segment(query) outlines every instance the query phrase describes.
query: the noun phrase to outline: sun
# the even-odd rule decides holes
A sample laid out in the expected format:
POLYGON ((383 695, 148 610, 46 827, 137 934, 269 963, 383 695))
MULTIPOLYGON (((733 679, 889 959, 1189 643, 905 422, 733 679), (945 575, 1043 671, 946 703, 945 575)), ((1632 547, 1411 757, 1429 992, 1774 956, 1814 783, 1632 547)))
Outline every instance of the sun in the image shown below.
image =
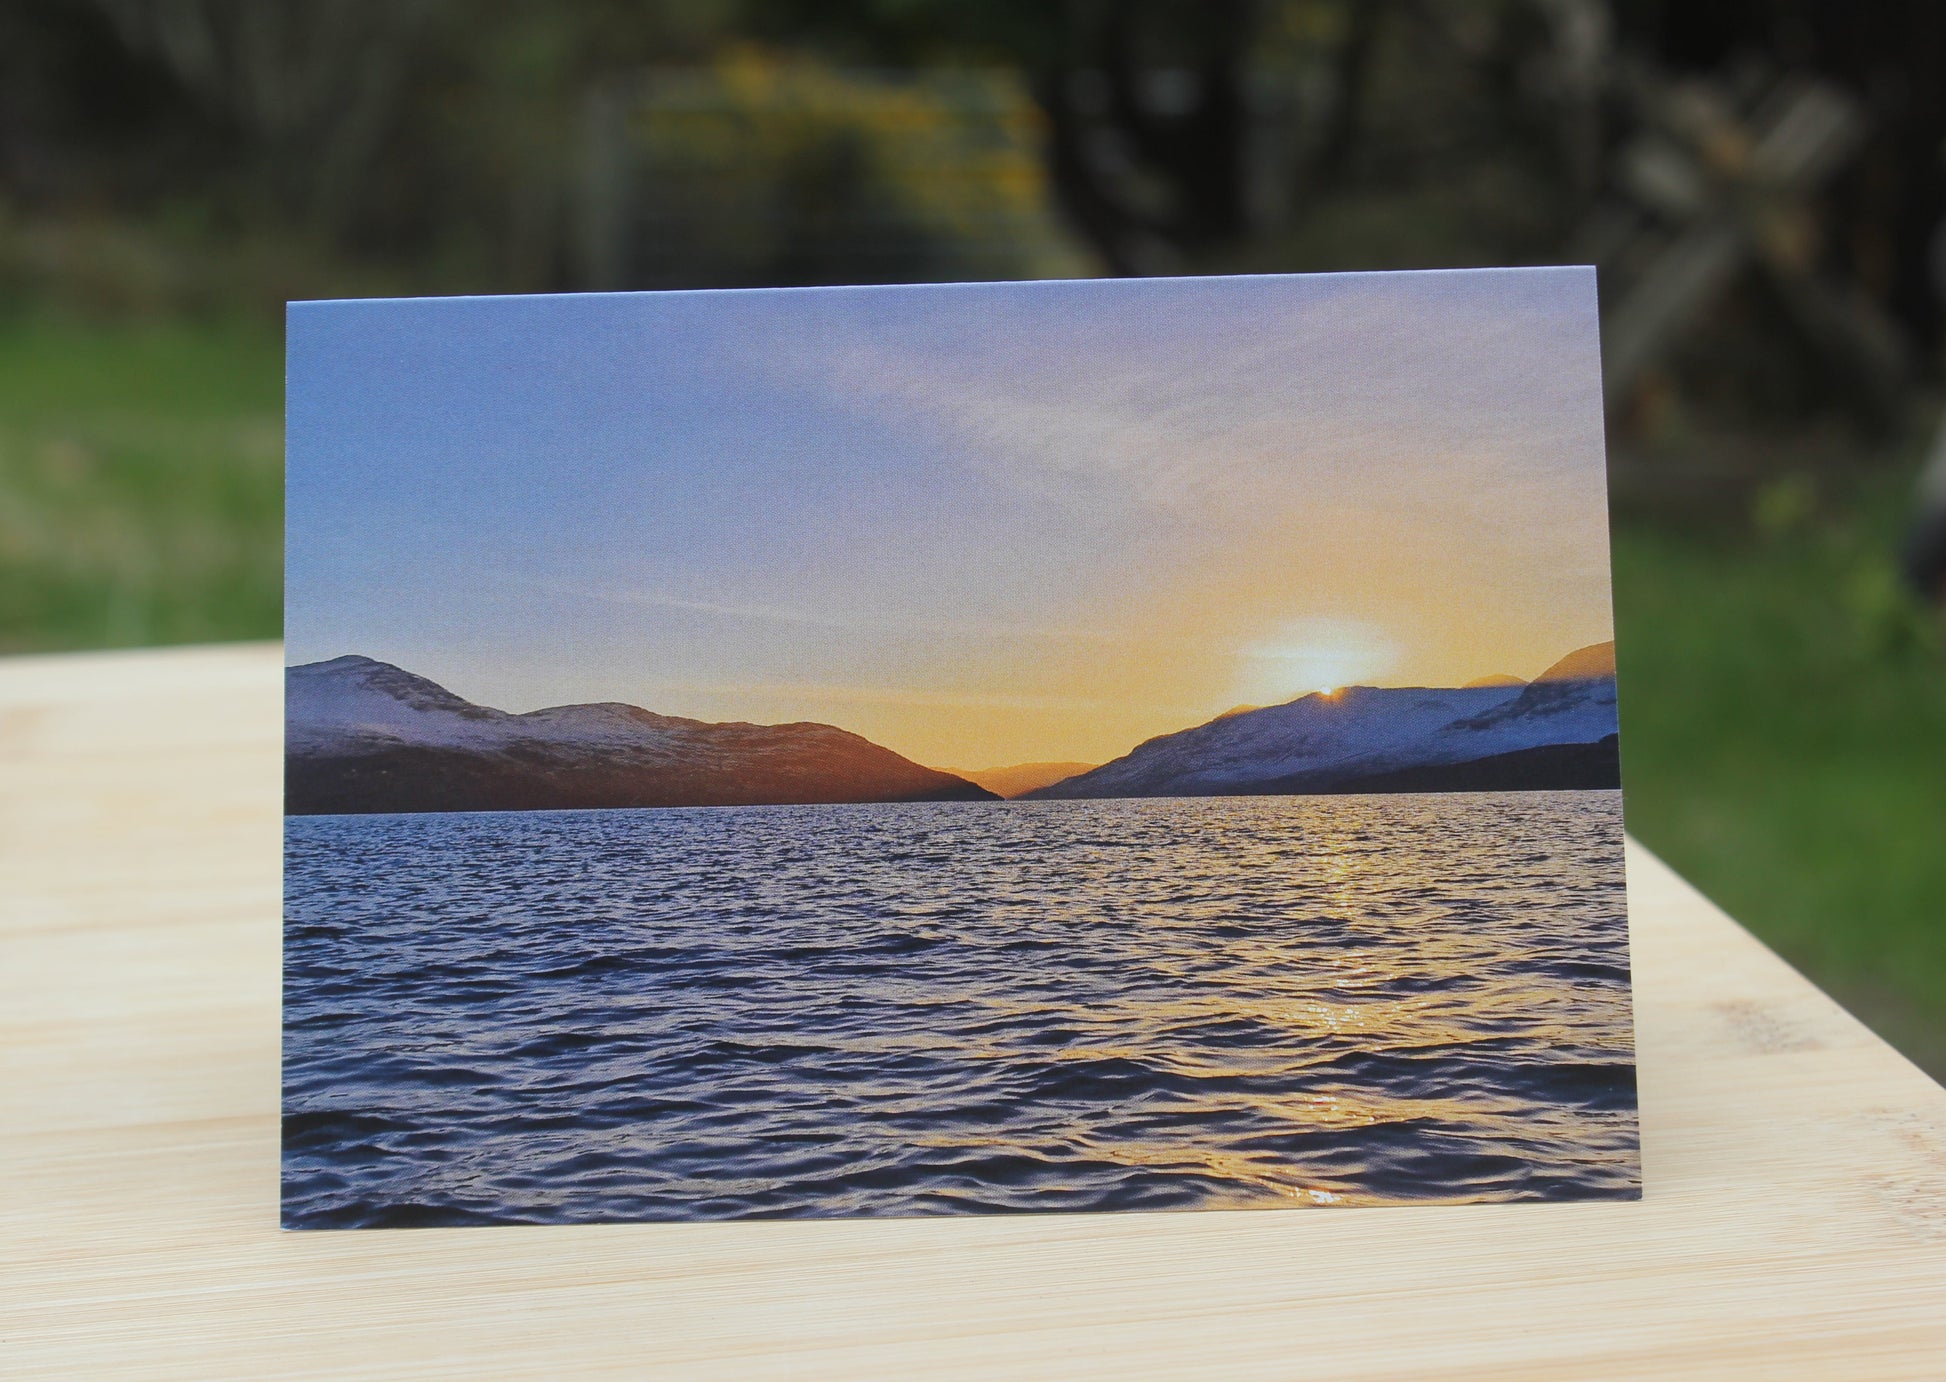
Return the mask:
POLYGON ((1345 688, 1390 671, 1399 658, 1396 644, 1384 630, 1365 621, 1315 618, 1292 621, 1241 651, 1238 669, 1238 699, 1255 704, 1279 704, 1311 693, 1336 700, 1345 688))

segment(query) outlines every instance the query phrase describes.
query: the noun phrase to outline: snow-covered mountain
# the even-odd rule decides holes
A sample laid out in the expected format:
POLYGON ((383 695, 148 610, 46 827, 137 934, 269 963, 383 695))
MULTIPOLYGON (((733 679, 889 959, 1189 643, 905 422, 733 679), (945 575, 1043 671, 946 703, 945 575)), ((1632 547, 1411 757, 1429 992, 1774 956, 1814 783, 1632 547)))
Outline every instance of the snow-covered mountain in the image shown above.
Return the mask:
POLYGON ((1197 727, 1149 740, 1109 764, 1029 794, 1039 798, 1180 796, 1333 791, 1618 786, 1616 693, 1611 643, 1578 650, 1527 685, 1512 680, 1452 689, 1351 687, 1257 710, 1232 712, 1197 727))
POLYGON ((852 733, 824 724, 720 724, 669 716, 618 703, 563 706, 516 714, 473 704, 422 677, 368 657, 348 656, 286 669, 286 810, 293 814, 992 799, 994 794, 961 778, 920 765, 852 733))

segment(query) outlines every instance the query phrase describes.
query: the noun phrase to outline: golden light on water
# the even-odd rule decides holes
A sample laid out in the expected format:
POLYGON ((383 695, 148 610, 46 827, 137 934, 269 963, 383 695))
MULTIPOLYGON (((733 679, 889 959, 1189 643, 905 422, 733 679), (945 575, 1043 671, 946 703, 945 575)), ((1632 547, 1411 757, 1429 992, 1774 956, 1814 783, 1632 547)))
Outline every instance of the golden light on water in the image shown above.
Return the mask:
MULTIPOLYGON (((592 1207, 686 1217, 977 1212, 1037 1208, 1261 1208, 1628 1195, 1637 1162, 1617 794, 1544 793, 1525 803, 1462 797, 1238 798, 1078 805, 1061 818, 1082 824, 1050 850, 1048 821, 1025 811, 982 812, 981 830, 960 832, 970 813, 945 808, 886 841, 891 814, 846 812, 877 853, 834 895, 823 860, 803 860, 763 814, 681 813, 639 822, 629 851, 588 826, 590 883, 615 904, 584 919, 608 957, 655 949, 633 973, 659 985, 649 1005, 638 987, 601 980, 611 1041, 565 1051, 491 1006, 455 1029, 452 1051, 502 1051, 511 1076, 445 1159, 420 1161, 412 1172, 457 1194, 519 1197, 546 1183, 535 1215, 592 1207), (744 909, 728 928, 721 909, 668 907, 674 894, 744 909), (1523 864, 1517 873, 1481 864, 1486 845, 1523 864), (555 1093, 538 1136, 531 1089, 555 1093), (668 1026, 664 993, 678 997, 681 1029, 668 1026), (772 848, 738 873, 723 861, 772 848)), ((490 841, 504 872, 455 878, 456 897, 514 897, 523 947, 512 949, 501 916, 468 932, 477 973, 528 975, 533 952, 585 964, 586 933, 558 940, 559 882, 522 873, 512 842, 549 820, 490 841)), ((398 1172, 356 1130, 300 1192, 329 1207, 398 1172)), ((314 850, 334 898, 360 898, 355 852, 314 850)), ((389 917, 403 905, 385 897, 353 915, 389 917)), ((338 1010, 331 996, 298 993, 310 1012, 338 1010)), ((370 830, 363 818, 335 818, 329 830, 370 830)), ((323 1045, 313 1059, 335 1072, 340 1052, 323 1045)))

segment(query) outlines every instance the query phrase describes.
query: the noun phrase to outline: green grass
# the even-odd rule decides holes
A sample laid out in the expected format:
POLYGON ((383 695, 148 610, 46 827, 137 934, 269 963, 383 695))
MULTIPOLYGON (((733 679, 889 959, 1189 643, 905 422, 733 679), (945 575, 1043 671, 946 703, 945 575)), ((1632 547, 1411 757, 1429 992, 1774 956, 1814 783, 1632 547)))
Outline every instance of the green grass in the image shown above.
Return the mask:
MULTIPOLYGON (((1883 475, 1847 492, 1819 495, 1797 480, 1764 495, 1757 524, 1686 531, 1639 522, 1618 524, 1615 547, 1629 821, 1639 838, 1935 1074, 1946 1070, 1946 669, 1933 627, 1900 597, 1889 564, 1905 514, 1905 484, 1883 475)), ((280 616, 280 348, 270 326, 169 324, 109 327, 42 318, 0 322, 0 652, 276 637, 280 616)))
POLYGON ((281 623, 281 348, 269 326, 165 323, 114 327, 46 317, 0 321, 0 652, 276 637, 281 623))
POLYGON ((1769 535, 1683 532, 1633 523, 1617 527, 1615 553, 1627 813, 1632 832, 1720 904, 1934 1074, 1946 1073, 1946 667, 1933 625, 1900 593, 1891 562, 1905 517, 1908 488, 1898 477, 1881 476, 1822 504, 1801 503, 1802 482, 1787 482, 1760 501, 1769 535))

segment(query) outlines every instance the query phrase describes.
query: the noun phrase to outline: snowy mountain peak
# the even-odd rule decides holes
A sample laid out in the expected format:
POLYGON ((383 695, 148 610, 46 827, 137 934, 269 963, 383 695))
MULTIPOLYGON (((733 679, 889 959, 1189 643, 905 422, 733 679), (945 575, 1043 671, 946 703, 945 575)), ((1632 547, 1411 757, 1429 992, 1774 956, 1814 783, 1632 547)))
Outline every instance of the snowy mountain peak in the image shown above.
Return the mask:
POLYGON ((1555 664, 1550 677, 1527 685, 1511 677, 1458 688, 1353 686, 1330 694, 1314 693, 1282 705, 1228 713, 1197 727, 1151 739, 1114 761, 1030 795, 1068 798, 1362 790, 1353 784, 1409 776, 1433 784, 1443 779, 1440 771, 1468 764, 1487 765, 1488 771, 1443 775, 1455 781, 1561 781, 1581 786, 1613 777, 1617 728, 1615 681, 1598 669, 1613 662, 1612 643, 1579 650, 1555 664))
POLYGON ((515 717, 465 700, 432 681, 369 657, 349 655, 286 669, 287 752, 318 752, 365 743, 384 744, 405 742, 470 743, 494 737, 492 728, 515 717))
POLYGON ((826 724, 720 724, 664 715, 619 702, 558 706, 517 714, 471 703, 438 684, 385 662, 353 655, 286 669, 287 809, 297 813, 524 809, 903 800, 982 800, 993 794, 961 778, 923 767, 857 735, 826 724))

